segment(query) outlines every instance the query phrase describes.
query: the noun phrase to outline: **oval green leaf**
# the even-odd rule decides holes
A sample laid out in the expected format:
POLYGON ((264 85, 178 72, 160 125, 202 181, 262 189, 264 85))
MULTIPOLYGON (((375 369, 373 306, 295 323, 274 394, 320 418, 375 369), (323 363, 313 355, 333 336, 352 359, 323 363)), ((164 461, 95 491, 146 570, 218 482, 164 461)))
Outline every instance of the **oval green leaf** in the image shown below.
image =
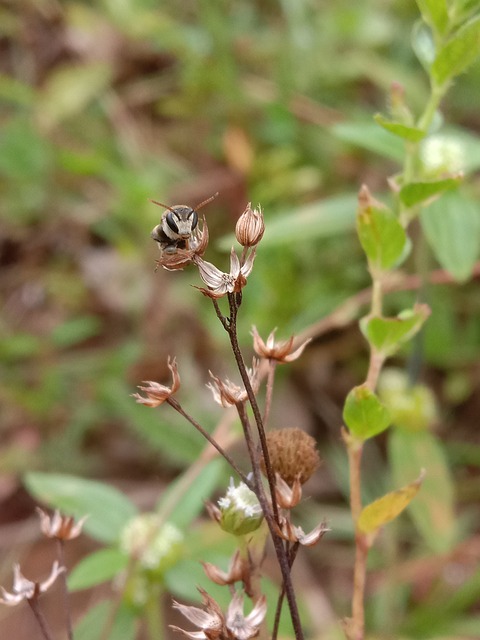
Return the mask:
POLYGON ((369 204, 359 208, 357 216, 357 230, 360 242, 368 259, 370 267, 376 270, 387 270, 396 265, 405 253, 407 242, 407 237, 404 229, 393 213, 389 209, 369 204))
POLYGON ((343 412, 343 418, 345 423, 353 435, 358 438, 364 440, 375 436, 387 429, 391 421, 388 409, 383 405, 375 394, 364 384, 352 389, 347 396, 343 412))
POLYGON ((457 522, 454 509, 454 484, 442 444, 435 434, 425 430, 415 432, 395 428, 391 430, 388 445, 389 457, 395 483, 403 483, 409 477, 421 466, 426 469, 426 476, 422 490, 415 501, 410 504, 408 511, 417 529, 426 543, 434 553, 444 554, 451 550, 458 537, 457 522))
POLYGON ((407 184, 402 187, 399 194, 401 201, 408 207, 410 207, 439 195, 444 191, 456 188, 461 182, 463 178, 462 174, 449 178, 435 181, 423 182, 416 182, 407 184))
POLYGON ((362 320, 360 324, 362 331, 370 344, 374 346, 377 351, 386 357, 390 356, 396 352, 404 343, 412 338, 420 329, 430 314, 429 306, 424 304, 418 304, 413 309, 403 311, 396 318, 373 317, 367 317, 362 320))
POLYGON ((461 73, 477 59, 480 53, 480 16, 476 16, 460 28, 447 42, 438 52, 436 58, 431 67, 432 76, 437 84, 441 86, 448 82, 453 78, 461 73))
POLYGON ((389 493, 376 500, 364 508, 361 513, 357 525, 359 530, 365 534, 374 534, 382 527, 396 518, 411 502, 418 492, 422 483, 424 475, 423 471, 419 478, 415 481, 399 489, 389 493))
POLYGON ((458 191, 447 193, 439 200, 434 202, 422 211, 420 218, 423 230, 430 246, 439 263, 457 280, 461 282, 468 279, 480 254, 480 205, 458 191))
POLYGON ((412 142, 418 142, 424 138, 426 134, 423 130, 415 127, 406 125, 402 123, 389 120, 380 114, 376 114, 373 119, 383 128, 397 136, 405 140, 412 142))
POLYGON ((117 548, 106 548, 95 552, 82 559, 74 568, 70 573, 68 577, 68 588, 72 591, 84 589, 92 587, 112 579, 121 571, 126 568, 128 561, 128 556, 117 548))

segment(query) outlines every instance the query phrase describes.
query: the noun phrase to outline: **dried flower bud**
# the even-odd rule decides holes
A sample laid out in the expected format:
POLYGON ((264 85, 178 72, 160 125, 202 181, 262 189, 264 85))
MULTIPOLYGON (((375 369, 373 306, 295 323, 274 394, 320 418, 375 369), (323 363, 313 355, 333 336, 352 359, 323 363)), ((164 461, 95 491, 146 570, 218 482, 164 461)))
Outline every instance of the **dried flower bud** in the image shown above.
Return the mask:
POLYGON ((255 326, 253 326, 251 333, 253 337, 253 346, 256 354, 263 358, 271 360, 275 360, 280 363, 289 363, 299 358, 306 346, 311 340, 311 338, 308 339, 295 349, 293 347, 295 338, 292 335, 287 341, 275 341, 275 328, 269 335, 266 342, 261 338, 255 326))
POLYGON ((252 532, 259 528, 263 519, 263 513, 256 495, 241 481, 237 488, 231 479, 231 483, 226 493, 226 495, 218 500, 220 514, 219 523, 222 529, 235 535, 244 535, 252 532))
POLYGON ((138 393, 132 394, 132 397, 136 399, 136 402, 151 407, 157 407, 169 399, 180 387, 180 378, 177 366, 176 359, 170 360, 170 356, 168 359, 168 367, 172 375, 172 386, 168 387, 157 382, 153 381, 145 381, 146 386, 137 387, 147 395, 145 397, 138 393))
POLYGON ((288 517, 282 518, 280 526, 278 530, 279 535, 284 539, 294 543, 298 543, 304 546, 313 546, 321 539, 326 532, 330 530, 324 522, 323 522, 318 525, 310 532, 306 534, 301 527, 293 525, 288 517))
POLYGON ((130 556, 136 558, 144 569, 162 574, 179 560, 183 551, 184 535, 172 524, 167 522, 163 524, 161 518, 155 513, 145 513, 131 519, 123 529, 120 539, 120 547, 130 556))
MULTIPOLYGON (((269 457, 274 472, 278 474, 289 486, 293 486, 296 480, 303 484, 311 477, 319 465, 320 461, 315 441, 310 435, 298 428, 286 428, 271 431, 266 435, 269 457)), ((261 465, 264 469, 264 459, 261 465)))
POLYGON ((251 203, 250 202, 247 207, 236 223, 235 235, 238 242, 245 247, 252 247, 258 244, 262 238, 264 233, 265 227, 263 215, 261 208, 255 209, 251 209, 251 203))
POLYGON ((74 517, 63 515, 56 509, 53 516, 49 516, 48 513, 37 507, 37 512, 40 518, 40 526, 43 534, 47 537, 52 538, 56 538, 60 540, 70 540, 79 536, 82 530, 83 525, 88 516, 89 515, 83 517, 75 524, 74 517))

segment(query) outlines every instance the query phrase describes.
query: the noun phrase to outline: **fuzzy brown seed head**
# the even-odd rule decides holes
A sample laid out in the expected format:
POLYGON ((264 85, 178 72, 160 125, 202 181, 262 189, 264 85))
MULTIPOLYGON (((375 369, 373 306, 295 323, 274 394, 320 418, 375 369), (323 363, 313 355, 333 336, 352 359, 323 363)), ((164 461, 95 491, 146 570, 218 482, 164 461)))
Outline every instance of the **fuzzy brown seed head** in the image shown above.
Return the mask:
MULTIPOLYGON (((311 477, 319 465, 320 460, 315 441, 312 437, 302 430, 298 428, 287 428, 270 431, 266 436, 270 461, 274 472, 279 474, 288 485, 292 487, 297 477, 302 485, 311 477)), ((264 469, 264 461, 262 461, 262 466, 264 469)))

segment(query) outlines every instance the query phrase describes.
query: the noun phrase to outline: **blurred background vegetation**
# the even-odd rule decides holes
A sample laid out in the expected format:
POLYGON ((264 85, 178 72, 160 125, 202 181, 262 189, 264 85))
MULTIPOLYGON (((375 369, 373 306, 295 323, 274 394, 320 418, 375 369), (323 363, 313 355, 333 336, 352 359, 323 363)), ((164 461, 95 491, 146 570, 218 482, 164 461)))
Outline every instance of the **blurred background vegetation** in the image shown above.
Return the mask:
MULTIPOLYGON (((277 325, 279 338, 306 331, 370 282, 354 227, 356 193, 363 182, 376 193, 387 193, 387 178, 397 170, 402 144, 372 123, 373 113, 386 110, 392 81, 401 83, 414 114, 426 103, 427 79, 411 47, 412 27, 419 17, 415 1, 228 0, 102 0, 96 1, 4 0, 0 4, 0 316, 0 493, 2 526, 8 526, 32 514, 32 504, 21 485, 22 473, 31 470, 65 472, 105 479, 127 489, 172 478, 196 458, 204 445, 198 435, 169 411, 147 411, 128 396, 142 380, 165 380, 167 355, 178 356, 186 405, 210 429, 221 417, 204 386, 209 370, 232 375, 226 340, 207 300, 189 285, 199 284, 196 272, 154 272, 157 250, 149 235, 162 213, 149 199, 192 206, 219 190, 220 196, 205 209, 212 238, 206 258, 226 269, 233 223, 249 201, 263 205, 267 227, 245 294, 240 331, 250 355, 250 326, 255 323, 263 336, 277 325)), ((480 593, 480 574, 468 572, 466 565, 480 556, 479 520, 480 298, 478 291, 478 237, 469 233, 452 269, 462 284, 431 286, 426 297, 433 310, 421 350, 423 377, 433 389, 440 409, 437 426, 453 476, 465 551, 452 559, 446 585, 437 586, 443 563, 421 576, 406 568, 404 580, 415 585, 398 596, 416 603, 407 633, 424 633, 429 612, 469 577, 469 591, 457 600, 451 616, 471 612, 480 593), (440 601, 432 596, 434 582, 440 591, 440 601)), ((327 515, 334 533, 315 558, 315 568, 339 614, 347 614, 351 550, 342 540, 352 534, 344 501, 346 465, 339 434, 342 404, 349 389, 364 377, 367 353, 356 323, 318 335, 302 360, 286 371, 278 384, 276 415, 315 434, 326 461, 312 490, 317 500, 313 517, 327 515)), ((480 64, 458 79, 443 106, 445 117, 471 145, 471 171, 479 167, 479 109, 480 64)), ((366 480, 374 497, 389 483, 382 441, 370 454, 366 480)), ((415 293, 393 294, 387 302, 396 313, 415 293)), ((406 520, 402 540, 408 547, 416 537, 406 520)), ((478 197, 480 183, 473 172, 470 193, 478 197)), ((436 259, 424 245, 430 268, 439 269, 436 259)), ((394 363, 404 368, 406 353, 394 363)))

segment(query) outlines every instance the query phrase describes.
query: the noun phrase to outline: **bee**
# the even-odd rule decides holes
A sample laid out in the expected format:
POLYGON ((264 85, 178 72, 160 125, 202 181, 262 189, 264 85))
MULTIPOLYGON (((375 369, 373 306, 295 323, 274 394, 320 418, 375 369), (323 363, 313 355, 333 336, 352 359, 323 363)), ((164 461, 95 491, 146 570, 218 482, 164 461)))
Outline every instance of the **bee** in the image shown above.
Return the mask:
POLYGON ((151 236, 159 245, 160 250, 168 254, 175 254, 178 249, 189 249, 189 241, 198 224, 198 210, 218 196, 218 192, 212 196, 197 205, 193 208, 187 205, 175 205, 171 207, 162 203, 155 201, 152 202, 166 209, 162 216, 160 224, 156 225, 152 231, 151 236))

